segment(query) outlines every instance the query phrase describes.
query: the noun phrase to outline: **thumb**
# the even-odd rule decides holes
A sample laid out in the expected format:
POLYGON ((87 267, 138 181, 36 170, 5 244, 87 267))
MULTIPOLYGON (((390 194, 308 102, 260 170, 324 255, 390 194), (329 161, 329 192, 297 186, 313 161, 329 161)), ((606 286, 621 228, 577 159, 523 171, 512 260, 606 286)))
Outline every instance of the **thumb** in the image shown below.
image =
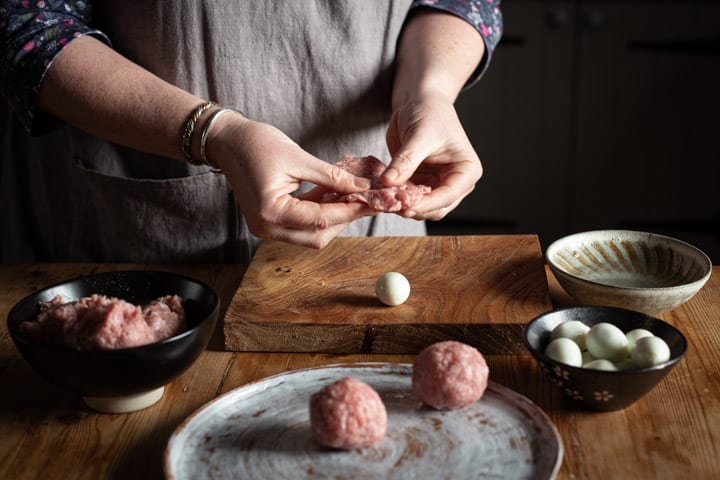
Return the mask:
POLYGON ((390 163, 379 179, 385 186, 399 185, 407 181, 415 172, 419 166, 432 152, 431 146, 421 139, 422 136, 414 135, 406 144, 401 146, 393 155, 390 163))
POLYGON ((370 189, 371 185, 370 179, 353 175, 339 167, 327 163, 319 159, 312 162, 313 167, 305 171, 302 179, 310 182, 334 192, 341 193, 352 193, 370 189))

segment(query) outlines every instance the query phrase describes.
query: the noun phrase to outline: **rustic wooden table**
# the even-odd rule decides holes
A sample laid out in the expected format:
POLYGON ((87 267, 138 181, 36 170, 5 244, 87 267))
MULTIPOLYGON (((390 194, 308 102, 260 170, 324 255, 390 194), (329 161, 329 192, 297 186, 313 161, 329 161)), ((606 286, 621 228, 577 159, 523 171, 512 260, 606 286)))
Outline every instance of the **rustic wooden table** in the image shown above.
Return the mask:
MULTIPOLYGON (((191 413, 220 394, 247 383, 279 372, 330 363, 370 361, 413 362, 410 355, 350 355, 255 353, 223 352, 220 333, 214 337, 209 348, 187 372, 167 386, 162 400, 144 411, 121 415, 98 414, 87 409, 78 396, 60 391, 35 374, 23 361, 11 341, 4 323, 9 309, 24 296, 47 285, 86 273, 149 266, 69 264, 0 265, 0 316, 4 321, 0 333, 0 478, 96 479, 163 478, 162 463, 165 445, 175 428, 191 413)), ((720 267, 715 267, 710 281, 699 294, 683 306, 661 317, 684 332, 689 342, 688 354, 660 385, 639 402, 622 411, 598 413, 581 410, 548 383, 529 355, 487 355, 492 380, 529 397, 550 416, 561 436, 566 449, 559 479, 718 478, 720 473, 720 331, 715 324, 720 320, 720 267)), ((222 314, 244 274, 237 266, 170 266, 152 267, 187 274, 212 284, 223 298, 222 314)), ((548 273, 551 295, 556 308, 573 304, 548 273)))

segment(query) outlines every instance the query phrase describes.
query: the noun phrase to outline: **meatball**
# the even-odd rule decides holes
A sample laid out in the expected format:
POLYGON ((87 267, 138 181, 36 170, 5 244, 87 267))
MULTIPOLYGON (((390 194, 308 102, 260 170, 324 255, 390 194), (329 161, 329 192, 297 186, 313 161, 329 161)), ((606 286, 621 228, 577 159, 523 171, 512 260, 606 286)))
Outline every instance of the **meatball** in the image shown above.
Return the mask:
POLYGON ((387 414, 385 406, 377 392, 367 384, 353 377, 345 377, 326 386, 311 396, 310 403, 310 418, 313 435, 319 444, 332 448, 348 450, 369 447, 379 443, 383 438, 387 429, 387 414))
POLYGON ((418 354, 413 365, 412 380, 412 391, 424 403, 438 410, 453 410, 470 404, 480 399, 485 391, 488 381, 489 369, 483 356, 478 350, 468 345, 455 341, 442 341, 427 347, 418 354))

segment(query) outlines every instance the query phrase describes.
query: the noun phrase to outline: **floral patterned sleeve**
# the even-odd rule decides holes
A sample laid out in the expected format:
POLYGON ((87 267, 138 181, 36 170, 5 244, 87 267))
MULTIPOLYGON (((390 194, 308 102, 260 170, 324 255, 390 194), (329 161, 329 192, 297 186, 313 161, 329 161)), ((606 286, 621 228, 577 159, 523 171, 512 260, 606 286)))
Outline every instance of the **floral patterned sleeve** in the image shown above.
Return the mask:
POLYGON ((38 134, 53 128, 56 120, 36 107, 35 96, 48 68, 57 53, 74 39, 87 34, 93 35, 110 45, 109 41, 103 33, 88 26, 91 8, 87 0, 0 0, 0 34, 2 38, 0 45, 0 79, 1 91, 27 130, 38 134))
POLYGON ((433 8, 454 14, 468 22, 476 28, 483 38, 485 43, 485 54, 480 64, 467 83, 466 88, 475 83, 482 75, 488 66, 493 53, 501 38, 503 27, 503 19, 500 7, 501 0, 414 0, 410 9, 421 8, 433 8))

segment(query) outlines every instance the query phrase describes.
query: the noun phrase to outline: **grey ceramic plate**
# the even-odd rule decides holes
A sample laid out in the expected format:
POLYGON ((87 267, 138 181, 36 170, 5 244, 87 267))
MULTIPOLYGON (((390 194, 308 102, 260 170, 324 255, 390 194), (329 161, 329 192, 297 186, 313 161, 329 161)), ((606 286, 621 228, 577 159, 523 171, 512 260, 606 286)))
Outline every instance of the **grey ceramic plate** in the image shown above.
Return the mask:
POLYGON ((480 401, 459 410, 440 412, 422 406, 411 392, 411 364, 364 363, 328 366, 279 374, 228 392, 197 411, 178 427, 170 439, 165 452, 165 472, 168 478, 176 480, 207 478, 219 479, 324 478, 454 478, 550 479, 555 477, 562 461, 563 447, 559 435, 547 416, 525 397, 511 390, 491 382, 480 401), (381 395, 388 412, 388 431, 382 442, 374 448, 351 451, 337 451, 324 448, 313 442, 309 421, 309 398, 312 393, 343 376, 353 376, 371 385, 381 395))

